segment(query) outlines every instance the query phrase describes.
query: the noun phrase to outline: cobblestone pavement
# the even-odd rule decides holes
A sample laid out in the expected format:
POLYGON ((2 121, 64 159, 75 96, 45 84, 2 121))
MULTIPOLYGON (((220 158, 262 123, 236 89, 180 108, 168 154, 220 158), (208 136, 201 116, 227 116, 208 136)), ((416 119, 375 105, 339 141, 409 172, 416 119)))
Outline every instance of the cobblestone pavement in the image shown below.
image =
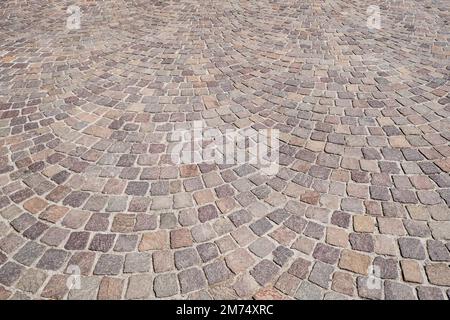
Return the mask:
POLYGON ((450 295, 450 187, 449 4, 448 0, 398 1, 336 0, 274 1, 200 0, 161 1, 1 1, 0 8, 0 299, 49 299, 232 298, 283 299, 448 299, 450 295), (280 170, 276 176, 266 176, 250 163, 171 165, 172 131, 189 128, 195 119, 215 128, 272 128, 280 130, 280 170), (74 3, 82 9, 80 30, 66 29, 67 7, 74 3), (373 3, 381 6, 381 29, 368 29, 366 9, 373 3))

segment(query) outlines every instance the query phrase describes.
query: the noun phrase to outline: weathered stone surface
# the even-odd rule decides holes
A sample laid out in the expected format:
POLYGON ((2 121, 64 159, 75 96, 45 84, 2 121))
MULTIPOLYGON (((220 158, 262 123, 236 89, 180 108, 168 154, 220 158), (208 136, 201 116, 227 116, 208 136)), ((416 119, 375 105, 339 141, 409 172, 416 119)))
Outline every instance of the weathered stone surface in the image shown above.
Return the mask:
POLYGON ((156 297, 160 297, 163 298, 172 296, 178 293, 178 283, 177 278, 175 274, 162 274, 164 275, 159 275, 155 277, 153 286, 155 293, 156 297))
POLYGON ((426 258, 426 255, 425 250, 423 245, 420 241, 419 239, 409 238, 400 238, 398 241, 401 254, 404 258, 408 258, 422 260, 426 258))
POLYGON ((24 269, 22 266, 13 262, 7 262, 7 263, 3 265, 0 269, 0 282, 2 285, 11 286, 14 282, 18 280, 24 269))
POLYGON ((141 275, 134 275, 130 277, 128 281, 128 285, 125 298, 129 299, 146 299, 150 298, 153 294, 153 279, 151 275, 147 274, 143 274, 141 275))
POLYGON ((222 282, 230 278, 232 275, 231 271, 228 269, 224 261, 219 260, 207 265, 203 268, 204 271, 209 284, 214 284, 222 282))
POLYGON ((98 261, 93 272, 97 275, 117 275, 122 269, 124 259, 123 257, 119 255, 109 254, 104 254, 100 256, 98 261))
POLYGON ((426 273, 428 277, 430 283, 432 284, 444 286, 450 286, 450 267, 447 265, 443 263, 438 263, 436 264, 432 264, 425 266, 426 273))
POLYGON ((206 285, 206 280, 201 270, 196 268, 192 268, 183 271, 178 274, 178 276, 181 288, 181 293, 186 293, 200 289, 206 285))
POLYGON ((449 42, 445 1, 384 1, 381 31, 368 28, 366 14, 351 14, 374 4, 367 1, 334 1, 299 5, 293 1, 210 1, 206 7, 199 1, 114 1, 83 1, 80 30, 71 30, 64 5, 37 5, 32 1, 3 1, 0 12, 2 33, 0 53, 0 299, 314 299, 446 298, 450 257, 450 126, 447 64, 449 42), (83 287, 68 289, 64 281, 79 270, 83 287))
POLYGON ((156 250, 168 249, 169 247, 169 237, 166 231, 160 230, 161 231, 157 231, 146 233, 142 236, 142 239, 139 245, 139 251, 156 250))
POLYGON ((305 281, 303 281, 298 288, 296 293, 294 297, 299 300, 321 300, 323 295, 323 292, 321 288, 309 282, 305 281))
POLYGON ((98 294, 98 299, 101 300, 117 300, 121 298, 124 285, 124 281, 123 279, 108 277, 103 277, 100 283, 98 294))
POLYGON ((385 299, 392 300, 415 300, 417 299, 412 288, 404 284, 403 284, 396 282, 391 281, 387 281, 384 283, 384 287, 385 299))

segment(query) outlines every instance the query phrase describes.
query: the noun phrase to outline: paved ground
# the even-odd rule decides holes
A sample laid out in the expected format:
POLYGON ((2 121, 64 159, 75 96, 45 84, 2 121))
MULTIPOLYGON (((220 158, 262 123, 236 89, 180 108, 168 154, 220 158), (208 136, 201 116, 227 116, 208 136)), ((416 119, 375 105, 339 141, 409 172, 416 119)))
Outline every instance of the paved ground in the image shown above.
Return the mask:
POLYGON ((380 1, 381 30, 368 29, 366 8, 373 3, 365 0, 253 1, 37 1, 1 1, 0 11, 0 299, 158 298, 435 299, 450 298, 450 190, 449 1, 380 1), (190 127, 193 120, 203 120, 211 128, 272 128, 280 130, 280 172, 275 176, 265 176, 252 165, 170 165, 171 131, 190 127), (82 12, 80 30, 66 29, 67 5, 78 4, 82 12), (65 284, 77 283, 76 272, 81 271, 80 289, 65 284))

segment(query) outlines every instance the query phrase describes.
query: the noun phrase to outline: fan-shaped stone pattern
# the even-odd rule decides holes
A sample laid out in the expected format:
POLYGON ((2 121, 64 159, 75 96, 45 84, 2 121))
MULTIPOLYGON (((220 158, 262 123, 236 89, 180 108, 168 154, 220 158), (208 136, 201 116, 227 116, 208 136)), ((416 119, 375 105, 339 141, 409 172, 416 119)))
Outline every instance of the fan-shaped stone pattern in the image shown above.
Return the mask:
POLYGON ((81 29, 66 30, 68 2, 49 5, 39 1, 7 2, 0 4, 2 42, 0 48, 0 295, 1 299, 42 298, 49 299, 242 298, 325 299, 427 299, 448 298, 450 222, 450 128, 448 8, 447 1, 403 3, 391 0, 381 4, 382 27, 379 31, 366 28, 368 1, 208 1, 120 1, 86 1, 81 4, 81 29), (192 128, 194 120, 218 129, 280 129, 280 171, 268 177, 251 164, 173 164, 171 158, 174 131, 192 128), (70 274, 81 273, 81 289, 67 287, 70 274))

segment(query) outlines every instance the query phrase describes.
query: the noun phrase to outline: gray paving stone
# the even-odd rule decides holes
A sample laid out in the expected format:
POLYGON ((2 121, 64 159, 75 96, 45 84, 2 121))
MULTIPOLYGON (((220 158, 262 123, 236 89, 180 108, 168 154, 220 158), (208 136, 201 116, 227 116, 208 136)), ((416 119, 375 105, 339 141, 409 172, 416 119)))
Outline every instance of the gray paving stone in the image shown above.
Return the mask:
POLYGON ((119 255, 107 254, 102 254, 99 258, 95 267, 94 272, 95 275, 117 275, 122 269, 124 259, 123 257, 119 255))
POLYGON ((123 268, 124 273, 139 273, 148 272, 151 268, 151 254, 149 253, 143 252, 145 253, 128 253, 125 257, 124 270, 123 268))
POLYGON ((268 283, 274 279, 279 271, 279 267, 271 261, 264 259, 253 268, 254 269, 250 271, 250 273, 259 284, 263 286, 267 285, 268 283))
POLYGON ((180 284, 181 289, 181 293, 187 293, 189 292, 198 290, 202 288, 206 285, 206 280, 201 270, 197 268, 192 268, 179 272, 178 277, 180 284))

